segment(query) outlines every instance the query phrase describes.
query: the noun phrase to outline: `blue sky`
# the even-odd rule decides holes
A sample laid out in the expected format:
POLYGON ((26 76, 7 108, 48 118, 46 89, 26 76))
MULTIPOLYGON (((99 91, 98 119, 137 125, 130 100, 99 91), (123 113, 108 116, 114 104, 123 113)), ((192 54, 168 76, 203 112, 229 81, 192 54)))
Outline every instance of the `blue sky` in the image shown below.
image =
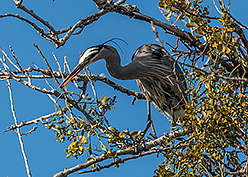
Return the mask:
MULTIPOLYGON (((16 19, 10 18, 0 19, 0 47, 11 55, 8 46, 11 45, 24 69, 34 63, 41 68, 46 68, 46 65, 35 49, 33 43, 37 44, 49 61, 54 70, 58 70, 52 56, 53 51, 61 63, 63 63, 63 57, 67 56, 71 69, 77 64, 79 57, 79 50, 83 51, 90 46, 98 44, 114 37, 119 37, 128 42, 129 46, 119 43, 124 53, 120 53, 123 65, 127 64, 131 59, 132 54, 141 45, 147 43, 156 43, 154 34, 152 33, 150 24, 136 20, 114 13, 109 13, 96 22, 86 27, 81 35, 71 37, 63 47, 56 49, 52 43, 45 40, 32 28, 28 25, 16 19)), ((38 129, 30 135, 23 137, 26 151, 33 176, 38 177, 51 176, 67 167, 71 167, 84 162, 84 158, 79 158, 79 160, 73 158, 65 159, 66 154, 64 150, 68 146, 68 142, 62 143, 57 142, 52 131, 46 129, 40 123, 38 129)), ((25 167, 17 136, 14 132, 2 133, 6 128, 14 123, 11 112, 8 89, 5 81, 0 81, 0 107, 1 113, 0 136, 1 143, 0 150, 1 154, 0 167, 0 176, 19 177, 26 176, 25 167)), ((61 29, 73 24, 80 19, 97 12, 98 10, 92 0, 76 1, 57 0, 53 2, 50 0, 37 0, 35 1, 24 1, 24 5, 29 9, 33 9, 37 14, 48 21, 57 29, 61 29)), ((139 130, 144 128, 146 123, 146 102, 142 100, 137 100, 134 106, 131 105, 132 97, 127 96, 118 92, 107 86, 103 83, 97 81, 96 86, 98 97, 105 95, 112 96, 117 94, 117 100, 116 109, 107 114, 110 123, 121 130, 128 128, 131 130, 139 130)), ((54 111, 54 106, 50 99, 45 95, 32 90, 18 83, 11 81, 13 90, 15 108, 19 122, 26 120, 31 120, 54 111)), ((147 177, 152 176, 157 164, 161 163, 162 159, 155 156, 151 156, 127 162, 119 168, 112 168, 91 174, 85 174, 85 176, 106 176, 110 177, 119 176, 138 176, 147 177)), ((152 1, 148 0, 138 1, 130 0, 126 3, 137 5, 143 14, 152 16, 160 20, 165 21, 157 6, 158 1, 152 1)), ((112 80, 123 86, 133 90, 139 91, 135 81, 120 81, 110 77, 106 69, 104 61, 100 61, 90 66, 91 72, 95 74, 103 74, 112 80)), ((247 19, 244 17, 248 4, 247 0, 232 1, 231 10, 232 14, 240 21, 245 24, 248 24, 247 19)), ((158 135, 162 135, 163 131, 168 132, 169 122, 153 108, 152 115, 158 135)), ((10 13, 19 14, 30 19, 26 14, 15 8, 15 4, 10 0, 1 1, 0 14, 10 13)), ((164 35, 162 31, 158 29, 162 40, 175 44, 173 38, 167 35, 164 35)), ((24 132, 32 128, 32 126, 21 129, 24 132)), ((34 84, 41 85, 40 81, 34 81, 34 84)), ((74 89, 72 84, 69 82, 69 88, 74 89)), ((209 5, 212 6, 212 0, 209 0, 209 5)), ((87 91, 91 94, 90 87, 87 91)), ((78 176, 77 173, 70 176, 78 176)))

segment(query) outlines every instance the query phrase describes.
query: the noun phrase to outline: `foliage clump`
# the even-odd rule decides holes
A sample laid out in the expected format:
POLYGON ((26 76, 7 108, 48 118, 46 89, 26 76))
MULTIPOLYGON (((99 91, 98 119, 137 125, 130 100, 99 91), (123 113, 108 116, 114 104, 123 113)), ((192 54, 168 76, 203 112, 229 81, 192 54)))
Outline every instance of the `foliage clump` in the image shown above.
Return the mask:
POLYGON ((161 0, 158 5, 163 11, 169 21, 173 14, 176 18, 175 23, 182 21, 196 39, 201 41, 202 51, 194 49, 198 56, 192 55, 192 51, 188 56, 191 62, 191 67, 186 69, 186 73, 189 87, 188 92, 190 100, 186 106, 185 115, 179 126, 186 130, 184 137, 174 141, 174 147, 184 144, 181 148, 172 148, 164 154, 165 159, 155 172, 155 176, 226 176, 232 172, 237 171, 247 164, 245 157, 247 153, 245 146, 247 142, 247 127, 248 103, 246 73, 247 50, 244 46, 242 39, 237 32, 236 20, 232 17, 222 1, 220 1, 220 16, 210 16, 209 6, 204 6, 204 0, 185 1, 177 0, 161 0))

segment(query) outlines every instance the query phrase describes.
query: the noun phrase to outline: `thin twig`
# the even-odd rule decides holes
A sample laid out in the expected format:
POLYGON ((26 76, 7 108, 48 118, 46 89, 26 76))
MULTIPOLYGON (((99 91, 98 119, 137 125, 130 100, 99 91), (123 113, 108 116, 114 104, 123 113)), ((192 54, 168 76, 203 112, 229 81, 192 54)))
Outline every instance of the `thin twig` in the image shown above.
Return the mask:
POLYGON ((18 70, 22 70, 22 68, 19 62, 18 63, 18 58, 16 56, 14 51, 11 46, 10 44, 9 47, 11 51, 13 58, 15 59, 18 66, 17 70, 18 68, 18 70))
POLYGON ((6 132, 12 130, 18 129, 24 126, 30 125, 33 124, 37 124, 37 123, 42 121, 51 117, 53 117, 57 115, 61 115, 63 113, 67 111, 67 108, 63 108, 63 109, 53 113, 46 115, 40 117, 36 119, 28 121, 24 121, 19 124, 12 125, 9 127, 8 128, 8 129, 3 132, 6 132))
POLYGON ((66 67, 69 73, 71 72, 67 59, 66 55, 64 58, 64 74, 66 71, 66 67))
POLYGON ((21 134, 22 135, 26 135, 30 134, 35 131, 38 127, 39 126, 34 126, 32 129, 26 132, 21 134))
MULTIPOLYGON (((24 147, 24 145, 20 131, 20 130, 18 127, 16 131, 17 132, 21 149, 25 164, 28 177, 32 177, 28 161, 26 153, 24 147)), ((18 123, 14 107, 12 92, 12 90, 11 85, 9 80, 7 78, 7 85, 9 89, 9 94, 10 98, 11 106, 12 113, 16 127, 18 124, 18 123)))
POLYGON ((62 76, 62 77, 64 80, 61 67, 55 54, 53 52, 52 54, 58 66, 59 71, 62 76))
MULTIPOLYGON (((176 61, 177 62, 179 57, 177 57, 173 65, 173 71, 175 78, 176 76, 176 81, 177 87, 184 101, 184 103, 187 103, 187 98, 186 100, 185 95, 181 88, 179 84, 180 84, 178 76, 176 72, 176 63, 177 65, 176 61)), ((181 101, 178 102, 178 103, 179 104, 181 101)))
POLYGON ((152 31, 155 35, 156 37, 156 42, 157 40, 162 48, 162 50, 167 54, 165 55, 170 55, 168 51, 165 49, 163 44, 164 42, 160 40, 159 35, 158 37, 158 33, 155 26, 154 25, 153 21, 151 21, 151 25, 152 31))
POLYGON ((94 95, 95 98, 98 102, 98 99, 95 87, 93 82, 89 76, 90 75, 91 75, 91 73, 89 69, 87 68, 89 67, 86 68, 89 73, 89 75, 87 73, 85 69, 84 68, 85 74, 85 75, 90 82, 91 84, 94 95))
POLYGON ((18 70, 20 71, 20 68, 16 65, 14 63, 10 58, 2 49, 1 47, 0 50, 3 54, 8 60, 12 65, 13 66, 18 70))
POLYGON ((222 13, 218 8, 215 2, 215 0, 213 0, 213 4, 214 4, 216 10, 222 15, 222 13))
POLYGON ((155 128, 153 121, 152 120, 151 126, 153 134, 153 138, 155 138, 156 140, 157 136, 155 128))
POLYGON ((45 62, 49 69, 53 78, 58 85, 59 87, 60 84, 57 80, 54 74, 53 75, 53 71, 48 62, 44 55, 42 53, 37 44, 34 43, 34 45, 38 52, 41 56, 45 62))

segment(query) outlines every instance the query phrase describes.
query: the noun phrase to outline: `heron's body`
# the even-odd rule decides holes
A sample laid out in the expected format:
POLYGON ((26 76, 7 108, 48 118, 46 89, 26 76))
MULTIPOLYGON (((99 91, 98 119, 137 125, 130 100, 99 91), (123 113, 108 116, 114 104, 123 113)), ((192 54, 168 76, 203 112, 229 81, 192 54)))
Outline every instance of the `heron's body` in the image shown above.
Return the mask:
POLYGON ((153 44, 145 44, 138 49, 135 53, 133 57, 133 61, 141 62, 142 63, 146 63, 146 69, 150 71, 146 77, 137 78, 137 82, 140 88, 147 98, 149 100, 154 103, 155 106, 168 114, 172 117, 181 117, 184 115, 184 111, 186 102, 186 98, 185 93, 187 86, 182 72, 176 62, 163 52, 161 46, 153 44))
POLYGON ((184 80, 183 74, 178 65, 169 56, 165 54, 160 46, 155 44, 145 44, 138 48, 134 54, 130 63, 125 66, 121 66, 120 57, 117 51, 114 47, 106 45, 95 46, 87 49, 81 58, 78 65, 60 86, 60 87, 66 85, 72 77, 73 77, 84 67, 100 59, 105 59, 107 68, 111 76, 123 80, 127 80, 136 79, 137 82, 141 90, 144 94, 147 100, 153 102, 156 107, 161 110, 165 112, 172 117, 182 117, 184 114, 184 108, 186 100, 185 97, 186 84, 184 80))

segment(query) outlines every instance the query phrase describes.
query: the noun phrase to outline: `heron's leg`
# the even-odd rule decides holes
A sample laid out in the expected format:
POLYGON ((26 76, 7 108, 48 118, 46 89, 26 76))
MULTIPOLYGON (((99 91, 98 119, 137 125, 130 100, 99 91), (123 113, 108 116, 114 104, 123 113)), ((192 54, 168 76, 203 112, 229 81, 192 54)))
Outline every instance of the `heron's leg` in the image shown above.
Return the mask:
POLYGON ((172 105, 171 107, 172 119, 174 119, 174 107, 172 105))
POLYGON ((147 131, 150 127, 152 123, 151 116, 151 106, 150 101, 147 100, 147 113, 148 117, 146 126, 144 132, 143 130, 144 135, 145 135, 147 131))
POLYGON ((147 112, 148 118, 147 122, 150 121, 151 121, 151 106, 150 101, 147 101, 147 112))

